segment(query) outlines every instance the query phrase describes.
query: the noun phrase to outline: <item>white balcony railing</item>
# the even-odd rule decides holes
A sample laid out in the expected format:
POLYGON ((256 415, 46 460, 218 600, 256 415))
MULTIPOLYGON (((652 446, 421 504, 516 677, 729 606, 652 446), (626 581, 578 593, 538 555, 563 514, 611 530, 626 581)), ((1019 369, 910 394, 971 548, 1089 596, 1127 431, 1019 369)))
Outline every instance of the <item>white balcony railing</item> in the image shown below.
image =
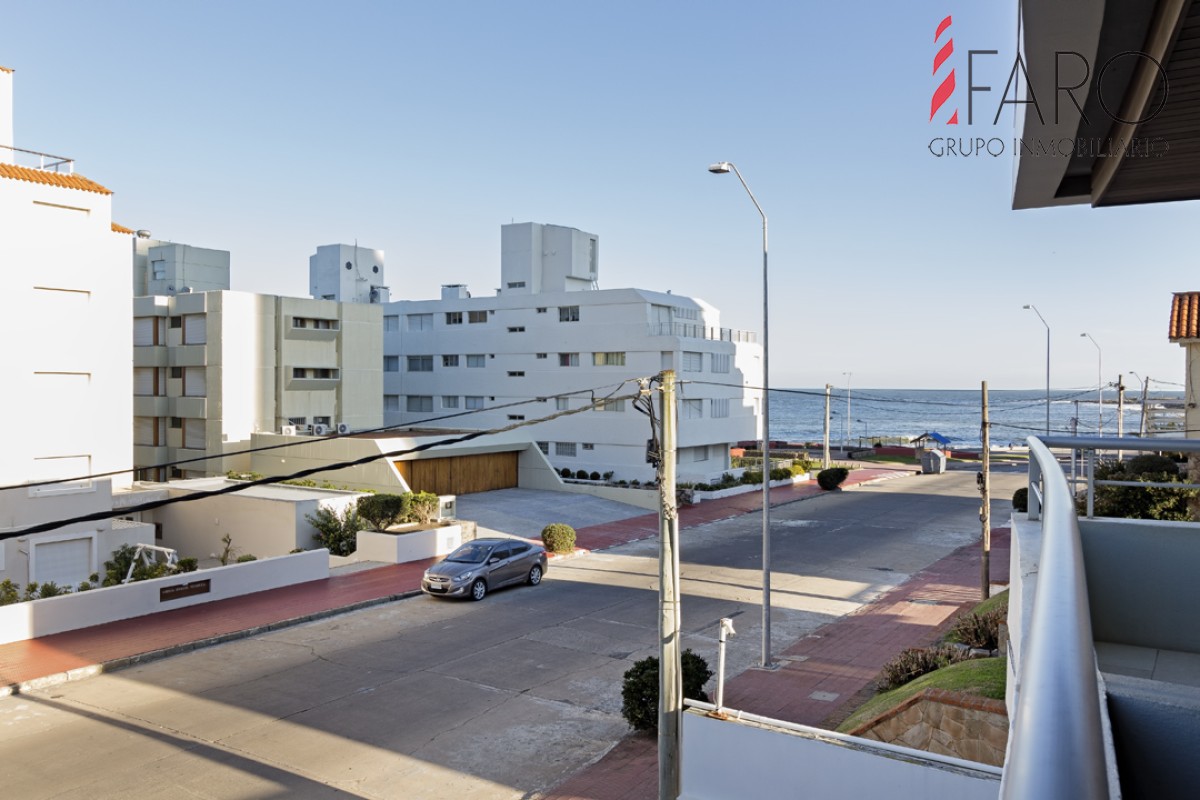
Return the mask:
POLYGON ((0 149, 11 152, 12 163, 18 166, 70 174, 74 173, 74 159, 63 157, 41 152, 12 147, 7 145, 0 145, 0 149))

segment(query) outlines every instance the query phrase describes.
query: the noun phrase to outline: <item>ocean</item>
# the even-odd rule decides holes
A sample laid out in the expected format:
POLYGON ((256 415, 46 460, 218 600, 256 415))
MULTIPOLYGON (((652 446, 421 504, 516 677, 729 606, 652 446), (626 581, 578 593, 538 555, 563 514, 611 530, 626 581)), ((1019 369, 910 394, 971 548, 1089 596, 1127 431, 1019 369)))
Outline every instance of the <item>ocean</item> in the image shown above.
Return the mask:
MULTIPOLYGON (((835 446, 843 443, 868 445, 885 436, 891 444, 898 438, 907 440, 927 432, 937 432, 952 440, 951 447, 972 448, 981 445, 981 392, 977 390, 909 390, 850 388, 848 413, 845 387, 836 387, 831 391, 830 442, 835 446)), ((988 391, 992 447, 1024 444, 1026 437, 1046 430, 1046 390, 993 390, 988 391)), ((824 389, 771 390, 771 440, 797 443, 820 442, 823 436, 824 389)), ((1097 435, 1099 406, 1096 389, 1050 390, 1050 429, 1052 434, 1069 435, 1075 430, 1081 435, 1097 435)), ((1171 407, 1181 405, 1183 391, 1154 391, 1146 404, 1152 416, 1169 421, 1171 407)), ((1137 435, 1141 417, 1140 392, 1126 391, 1124 430, 1127 435, 1137 435)), ((1115 389, 1104 393, 1103 434, 1117 435, 1117 394, 1115 389)))

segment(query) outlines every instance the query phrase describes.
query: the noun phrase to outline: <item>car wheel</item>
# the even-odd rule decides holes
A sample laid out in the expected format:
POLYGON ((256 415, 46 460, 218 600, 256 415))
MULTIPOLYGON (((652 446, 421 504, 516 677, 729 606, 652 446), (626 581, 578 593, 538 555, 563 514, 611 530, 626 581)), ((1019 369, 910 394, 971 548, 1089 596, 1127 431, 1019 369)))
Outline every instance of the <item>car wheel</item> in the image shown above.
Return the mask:
POLYGON ((481 600, 487 595, 487 583, 481 578, 477 578, 472 585, 470 595, 472 600, 477 601, 481 600))
POLYGON ((527 583, 532 586, 536 586, 541 583, 543 575, 542 567, 536 563, 530 570, 527 579, 527 583))

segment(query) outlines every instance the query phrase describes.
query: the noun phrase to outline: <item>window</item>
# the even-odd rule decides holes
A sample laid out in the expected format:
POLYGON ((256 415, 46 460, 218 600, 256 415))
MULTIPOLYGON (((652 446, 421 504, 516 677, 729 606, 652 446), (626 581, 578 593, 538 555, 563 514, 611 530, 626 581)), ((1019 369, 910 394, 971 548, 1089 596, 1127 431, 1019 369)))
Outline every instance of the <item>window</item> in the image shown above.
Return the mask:
POLYGON ((731 358, 729 354, 724 354, 714 353, 710 355, 711 361, 711 371, 715 373, 729 373, 731 365, 731 358))
POLYGON ((340 376, 340 371, 335 368, 321 368, 297 367, 292 369, 292 375, 293 379, 304 380, 337 380, 340 376))
POLYGON ((399 356, 391 355, 385 355, 383 359, 384 365, 384 372, 399 372, 399 356))
POLYGON ((545 359, 547 358, 547 354, 545 353, 537 353, 535 357, 538 359, 545 359))
POLYGON ((300 427, 305 427, 307 424, 307 418, 302 416, 300 417, 292 417, 288 418, 288 424, 300 427))
POLYGON ((506 284, 507 288, 512 289, 519 288, 523 288, 527 285, 525 281, 511 281, 506 284))
POLYGON ((506 330, 510 333, 514 333, 525 332, 526 329, 525 326, 509 326, 506 330))
POLYGON ((525 420, 525 415, 514 414, 507 415, 508 420, 513 421, 521 421, 525 420))
POLYGON ((559 353, 559 367, 575 367, 579 366, 579 353, 559 353))
POLYGON ((682 371, 687 372, 697 372, 702 371, 703 365, 703 354, 699 352, 683 351, 682 356, 682 371))
POLYGON ((465 408, 468 410, 479 410, 484 408, 484 398, 481 396, 465 396, 465 408))
POLYGON ((565 397, 555 397, 556 403, 556 410, 560 411, 569 409, 569 398, 565 397))
POLYGON ((153 280, 166 280, 166 261, 162 259, 151 260, 153 280))
POLYGON ((176 367, 170 367, 170 377, 173 379, 183 379, 183 367, 174 366, 176 367))
POLYGON ((692 308, 673 307, 674 317, 681 319, 699 320, 699 313, 698 309, 692 308))
POLYGON ((384 411, 400 411, 399 395, 390 395, 384 394, 384 411))
POLYGON ((468 311, 468 323, 473 324, 486 323, 488 311, 481 310, 479 311, 468 311))
POLYGON ((707 461, 709 457, 708 448, 705 444, 705 446, 699 446, 692 448, 693 452, 693 461, 698 462, 707 461))
POLYGON ((183 425, 182 418, 176 417, 171 417, 169 421, 169 427, 172 429, 182 429, 183 425))
POLYGON ((625 400, 609 400, 602 402, 595 410, 603 412, 625 412, 625 400))
POLYGON ((469 368, 483 368, 485 365, 485 356, 482 354, 468 354, 466 357, 466 366, 469 368))
POLYGON ((427 331, 433 329, 433 317, 432 313, 426 313, 424 314, 409 314, 406 318, 406 326, 408 331, 427 331))
POLYGON ((687 399, 682 402, 683 419, 698 419, 703 417, 703 401, 699 399, 687 399))
POLYGON ((443 409, 459 409, 459 396, 442 396, 442 405, 443 409))
POLYGON ((332 418, 329 416, 314 416, 313 421, 315 425, 322 425, 326 427, 332 427, 332 418))
POLYGON ((536 443, 540 451, 545 455, 549 455, 549 441, 538 441, 536 443))
POLYGON ((537 307, 536 309, 536 313, 542 314, 547 312, 547 307, 537 307))
POLYGON ((407 372, 433 372, 433 357, 428 354, 423 356, 407 356, 407 372))
POLYGON ((169 319, 169 327, 173 329, 181 329, 183 326, 183 320, 181 316, 171 316, 169 319))
POLYGON ((595 447, 594 443, 583 443, 581 448, 585 451, 594 451, 595 447))
POLYGON ((729 416, 730 410, 730 403, 729 399, 711 399, 711 412, 710 416, 714 418, 724 418, 729 416))
POLYGON ((340 324, 338 320, 334 319, 293 317, 293 328, 302 329, 327 330, 340 330, 340 324))
POLYGON ((525 377, 525 372, 523 371, 508 371, 508 377, 525 377))
POLYGON ((461 325, 463 322, 463 317, 462 312, 458 311, 453 312, 445 312, 445 325, 461 325))
POLYGON ((625 352, 598 352, 593 354, 594 360, 594 366, 625 366, 625 352))
POLYGON ((559 322, 570 322, 579 321, 579 306, 565 306, 563 307, 559 307, 559 322))
POLYGON ((569 443, 565 442, 555 442, 555 456, 576 457, 576 444, 573 442, 569 443))
POLYGON ((158 344, 156 333, 158 328, 156 318, 152 317, 139 317, 134 319, 134 346, 152 346, 158 344))
POLYGON ((383 326, 384 332, 399 332, 399 315, 385 315, 383 319, 383 326))
POLYGON ((417 396, 409 395, 406 399, 406 410, 409 412, 433 412, 433 396, 417 396))
POLYGON ((188 367, 184 369, 183 392, 184 396, 193 397, 203 397, 207 395, 206 382, 206 367, 188 367))
POLYGON ((134 396, 155 396, 159 394, 158 379, 158 370, 155 368, 134 367, 134 396))
POLYGON ((459 367, 459 355, 442 355, 442 367, 459 367))

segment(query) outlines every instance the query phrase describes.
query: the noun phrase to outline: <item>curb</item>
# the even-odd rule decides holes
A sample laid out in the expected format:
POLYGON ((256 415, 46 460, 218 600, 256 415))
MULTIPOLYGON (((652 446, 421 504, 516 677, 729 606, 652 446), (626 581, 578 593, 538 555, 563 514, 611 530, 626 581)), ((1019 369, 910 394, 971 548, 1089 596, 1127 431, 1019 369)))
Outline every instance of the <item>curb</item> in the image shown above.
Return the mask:
POLYGON ((150 662, 228 642, 251 637, 278 630, 420 595, 421 591, 417 589, 314 612, 296 617, 256 626, 129 656, 118 658, 20 682, 0 685, 0 698, 36 691, 150 662))

